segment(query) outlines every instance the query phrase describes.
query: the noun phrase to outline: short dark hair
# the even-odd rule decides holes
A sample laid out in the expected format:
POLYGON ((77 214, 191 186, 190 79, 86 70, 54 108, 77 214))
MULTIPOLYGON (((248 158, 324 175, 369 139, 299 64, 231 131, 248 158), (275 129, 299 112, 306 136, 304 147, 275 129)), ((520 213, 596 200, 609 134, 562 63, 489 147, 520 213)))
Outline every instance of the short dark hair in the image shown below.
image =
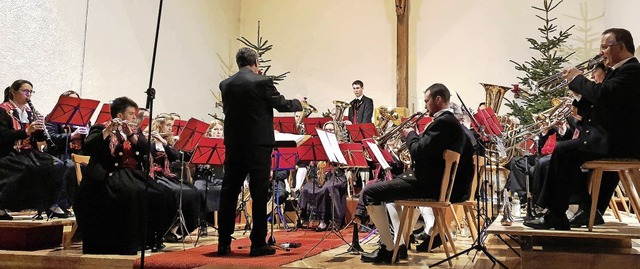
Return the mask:
POLYGON ((450 102, 450 96, 451 96, 450 92, 446 86, 440 83, 435 83, 427 88, 424 92, 424 93, 429 92, 429 96, 433 99, 434 99, 438 96, 442 97, 446 102, 450 102))
POLYGON ((124 113, 128 107, 133 107, 137 109, 138 105, 131 99, 123 96, 124 97, 119 97, 113 100, 110 107, 110 113, 112 118, 116 118, 118 113, 124 113))
POLYGON ((258 60, 258 55, 256 51, 252 49, 247 47, 242 47, 244 48, 240 48, 236 54, 236 62, 239 68, 242 68, 247 66, 256 65, 258 60))
POLYGON ((72 90, 69 90, 64 92, 60 95, 63 96, 68 96, 75 95, 79 97, 80 95, 76 92, 72 90))
POLYGON ((352 85, 356 84, 354 85, 358 85, 362 88, 364 88, 363 82, 360 80, 355 80, 352 84, 352 85))
POLYGON ((13 82, 10 86, 5 89, 4 96, 4 102, 7 102, 13 98, 13 92, 17 92, 23 84, 29 84, 32 88, 33 86, 34 85, 30 82, 29 81, 20 79, 13 82))
POLYGON ((623 44, 627 51, 628 51, 632 54, 635 54, 635 48, 632 36, 630 32, 628 30, 620 28, 611 28, 606 30, 601 34, 604 35, 611 33, 614 37, 614 40, 618 43, 619 43, 623 44))

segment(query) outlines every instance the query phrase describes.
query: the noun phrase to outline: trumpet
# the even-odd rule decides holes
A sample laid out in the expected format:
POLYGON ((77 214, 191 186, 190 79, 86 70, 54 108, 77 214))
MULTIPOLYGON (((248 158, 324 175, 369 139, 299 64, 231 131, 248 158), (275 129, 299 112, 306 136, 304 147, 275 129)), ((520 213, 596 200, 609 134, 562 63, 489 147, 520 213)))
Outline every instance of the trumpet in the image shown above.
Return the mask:
MULTIPOLYGON (((558 89, 562 88, 568 85, 568 81, 563 78, 563 72, 559 72, 544 78, 537 81, 529 80, 530 87, 533 91, 535 93, 539 92, 539 90, 544 89, 547 91, 554 91, 558 89)), ((598 54, 598 55, 575 66, 578 69, 583 72, 590 72, 594 70, 597 64, 601 63, 603 60, 602 56, 598 54)))

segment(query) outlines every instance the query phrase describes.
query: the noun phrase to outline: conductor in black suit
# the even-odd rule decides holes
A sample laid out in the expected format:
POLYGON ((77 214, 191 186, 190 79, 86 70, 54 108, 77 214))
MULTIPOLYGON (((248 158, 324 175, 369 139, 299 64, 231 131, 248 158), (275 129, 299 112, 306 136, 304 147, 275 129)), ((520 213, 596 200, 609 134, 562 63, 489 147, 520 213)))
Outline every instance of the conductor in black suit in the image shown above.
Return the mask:
POLYGON ((355 99, 350 102, 350 107, 348 111, 348 120, 352 122, 353 124, 370 123, 372 122, 373 110, 373 100, 370 98, 363 95, 364 86, 362 81, 357 80, 352 83, 352 87, 355 95, 355 99))
POLYGON ((254 50, 245 47, 240 49, 236 55, 236 61, 240 70, 234 75, 220 83, 219 87, 222 93, 223 111, 225 115, 224 133, 226 150, 225 173, 222 186, 220 202, 220 213, 218 255, 222 256, 230 254, 231 235, 234 231, 235 217, 238 194, 246 176, 250 176, 249 186, 253 201, 252 207, 254 224, 250 237, 252 243, 250 252, 251 256, 273 255, 276 250, 265 243, 267 228, 266 205, 269 198, 268 193, 272 150, 275 144, 273 124, 273 109, 283 112, 302 111, 302 106, 299 100, 288 100, 277 91, 271 78, 261 75, 258 66, 258 55, 254 50))
MULTIPOLYGON (((588 224, 589 213, 579 210, 570 222, 565 215, 569 202, 569 194, 570 190, 577 196, 582 208, 590 208, 590 201, 587 189, 588 175, 581 172, 580 166, 587 161, 603 158, 640 158, 640 141, 637 136, 640 131, 640 106, 636 105, 640 97, 640 64, 634 56, 635 48, 630 32, 624 29, 613 28, 604 31, 601 40, 600 53, 606 66, 612 68, 607 74, 603 82, 598 84, 589 80, 577 68, 563 69, 563 77, 570 81, 569 89, 581 95, 581 102, 588 101, 591 105, 587 107, 579 107, 578 112, 582 117, 582 126, 577 140, 572 140, 565 143, 558 143, 551 158, 545 187, 546 197, 542 203, 549 209, 544 217, 524 222, 526 226, 538 229, 570 230, 570 226, 577 227, 588 224)), ((597 209, 595 225, 604 223, 601 215, 607 207, 618 182, 617 174, 604 172, 597 209)))

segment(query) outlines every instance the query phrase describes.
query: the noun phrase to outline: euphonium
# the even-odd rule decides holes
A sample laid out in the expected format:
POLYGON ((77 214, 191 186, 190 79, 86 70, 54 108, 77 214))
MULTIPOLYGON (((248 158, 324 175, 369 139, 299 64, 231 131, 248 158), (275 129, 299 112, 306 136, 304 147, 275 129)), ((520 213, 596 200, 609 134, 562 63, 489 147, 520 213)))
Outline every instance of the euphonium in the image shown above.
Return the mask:
MULTIPOLYGON (((563 77, 563 72, 559 72, 544 78, 537 81, 530 80, 529 82, 530 86, 534 93, 538 93, 540 89, 544 89, 548 91, 553 91, 560 88, 564 87, 568 85, 568 81, 563 77)), ((603 60, 602 56, 598 54, 592 58, 585 61, 575 66, 578 69, 583 72, 592 72, 595 66, 603 60)))
POLYGON ((339 141, 345 142, 349 142, 350 139, 343 120, 343 115, 346 109, 347 109, 351 106, 349 103, 337 100, 334 100, 333 103, 335 106, 334 113, 332 114, 333 118, 332 122, 334 123, 335 133, 339 141))
POLYGON ((312 105, 307 102, 305 97, 303 101, 301 103, 303 108, 296 120, 296 126, 297 126, 300 133, 300 134, 304 134, 305 132, 304 128, 303 119, 304 119, 308 117, 313 113, 317 113, 317 109, 312 105))
POLYGON ((484 87, 486 96, 486 106, 491 108, 496 115, 497 115, 501 106, 502 101, 506 92, 512 89, 511 88, 503 86, 496 85, 483 83, 479 83, 484 87))
POLYGON ((389 145, 389 141, 395 140, 396 141, 401 141, 400 138, 401 134, 400 133, 405 127, 415 126, 420 119, 427 115, 427 113, 421 112, 417 112, 404 121, 398 125, 394 127, 383 135, 374 137, 376 144, 381 148, 388 147, 394 155, 405 164, 411 164, 411 158, 406 149, 406 143, 396 147, 389 145))
POLYGON ((394 109, 388 108, 384 106, 382 106, 378 108, 378 114, 376 127, 379 133, 381 134, 385 132, 387 126, 390 121, 392 122, 396 120, 398 120, 399 115, 398 114, 394 109))

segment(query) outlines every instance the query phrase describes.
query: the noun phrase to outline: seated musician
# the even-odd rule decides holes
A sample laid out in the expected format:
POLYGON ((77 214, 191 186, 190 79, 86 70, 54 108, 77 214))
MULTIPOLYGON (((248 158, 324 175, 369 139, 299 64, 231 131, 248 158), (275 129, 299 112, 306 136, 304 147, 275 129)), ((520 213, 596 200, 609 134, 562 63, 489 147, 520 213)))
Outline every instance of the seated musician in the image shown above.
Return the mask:
POLYGON ((166 188, 150 178, 142 169, 144 157, 149 151, 148 141, 140 129, 131 125, 135 120, 137 104, 126 96, 114 99, 110 108, 112 120, 92 126, 83 146, 83 151, 91 157, 84 174, 77 196, 75 208, 78 224, 83 230, 83 253, 100 254, 114 254, 135 255, 142 245, 145 228, 147 246, 152 246, 156 249, 162 247, 162 236, 171 226, 175 205, 172 194, 166 191, 166 188), (147 222, 143 222, 143 214, 147 215, 147 222))
POLYGON ((17 80, 5 89, 4 100, 0 107, 0 220, 12 220, 13 218, 7 210, 16 210, 35 209, 40 212, 46 209, 53 210, 49 207, 56 203, 62 186, 64 167, 63 163, 58 159, 37 149, 37 142, 45 140, 45 126, 43 122, 28 103, 34 94, 32 82, 24 80, 17 80))
MULTIPOLYGON (((583 204, 580 208, 590 208, 591 203, 587 188, 588 176, 580 168, 585 162, 604 158, 640 158, 640 141, 630 134, 640 133, 640 121, 634 120, 640 117, 640 111, 636 103, 640 96, 640 64, 634 56, 635 48, 631 34, 627 29, 611 28, 602 33, 600 52, 605 66, 613 68, 611 72, 600 84, 590 81, 576 68, 564 69, 562 75, 569 83, 569 89, 581 95, 580 103, 584 99, 592 105, 577 108, 582 118, 582 130, 579 134, 577 142, 569 141, 557 144, 552 155, 545 184, 546 198, 543 203, 548 209, 547 213, 541 218, 524 222, 525 225, 537 229, 569 230, 571 226, 582 226, 588 222, 589 216, 588 211, 577 212, 571 222, 566 215, 570 200, 569 192, 575 194, 583 204), (589 110, 580 112, 584 107, 589 110)), ((619 180, 617 173, 604 173, 597 203, 596 223, 605 223, 601 215, 606 209, 619 180)))
MULTIPOLYGON (((335 229, 340 229, 344 224, 346 213, 347 179, 343 168, 333 167, 325 162, 318 162, 310 165, 310 174, 306 183, 302 186, 302 190, 300 200, 300 206, 303 212, 302 216, 308 216, 312 213, 322 219, 315 231, 323 231, 327 230, 329 222, 333 219, 335 229)), ((323 127, 326 132, 335 132, 335 127, 332 123, 328 123, 323 127)))
MULTIPOLYGON (((203 222, 204 226, 207 223, 213 224, 215 221, 213 212, 218 211, 220 203, 220 194, 222 186, 222 180, 224 176, 223 165, 198 165, 195 170, 194 177, 194 185, 200 194, 202 200, 205 201, 204 206, 205 223, 203 222)), ((224 128, 222 120, 214 119, 210 124, 205 134, 205 137, 218 138, 224 139, 224 128)))
POLYGON ((157 182, 166 187, 174 195, 174 202, 171 207, 167 208, 165 211, 171 212, 171 209, 177 210, 182 202, 182 211, 187 231, 183 231, 182 227, 178 227, 178 223, 172 227, 171 233, 168 233, 165 239, 168 242, 176 242, 182 237, 184 233, 188 234, 198 226, 198 221, 202 200, 196 188, 186 179, 180 179, 179 176, 171 172, 169 168, 170 163, 176 161, 180 161, 180 152, 172 147, 175 142, 173 133, 171 132, 174 120, 169 114, 159 114, 152 123, 151 132, 152 153, 154 166, 153 165, 152 173, 157 182))
MULTIPOLYGON (((71 158, 71 154, 82 154, 82 144, 89 129, 85 126, 72 126, 64 124, 51 122, 47 120, 46 125, 47 130, 52 140, 56 145, 56 152, 48 150, 47 152, 61 159, 65 164, 65 171, 64 186, 60 195, 59 205, 48 214, 53 217, 66 218, 74 216, 72 212, 69 210, 73 203, 78 186, 76 173, 71 158)), ((61 94, 61 97, 66 96, 74 98, 80 98, 79 94, 72 89, 61 94)))
MULTIPOLYGON (((444 150, 452 150, 462 154, 458 168, 464 174, 473 169, 472 159, 473 149, 464 132, 462 127, 449 108, 450 92, 444 85, 437 83, 429 87, 424 93, 426 110, 434 120, 420 136, 411 128, 404 129, 401 134, 406 138, 406 142, 415 167, 415 173, 407 173, 390 181, 372 183, 365 188, 362 193, 364 201, 371 219, 378 228, 381 244, 379 249, 369 254, 364 254, 360 257, 364 262, 385 263, 390 263, 392 258, 394 242, 389 229, 389 222, 386 208, 384 204, 399 199, 422 198, 438 198, 445 163, 443 156, 444 150)), ((451 201, 462 201, 468 198, 472 177, 461 179, 456 178, 451 197, 451 201)))

